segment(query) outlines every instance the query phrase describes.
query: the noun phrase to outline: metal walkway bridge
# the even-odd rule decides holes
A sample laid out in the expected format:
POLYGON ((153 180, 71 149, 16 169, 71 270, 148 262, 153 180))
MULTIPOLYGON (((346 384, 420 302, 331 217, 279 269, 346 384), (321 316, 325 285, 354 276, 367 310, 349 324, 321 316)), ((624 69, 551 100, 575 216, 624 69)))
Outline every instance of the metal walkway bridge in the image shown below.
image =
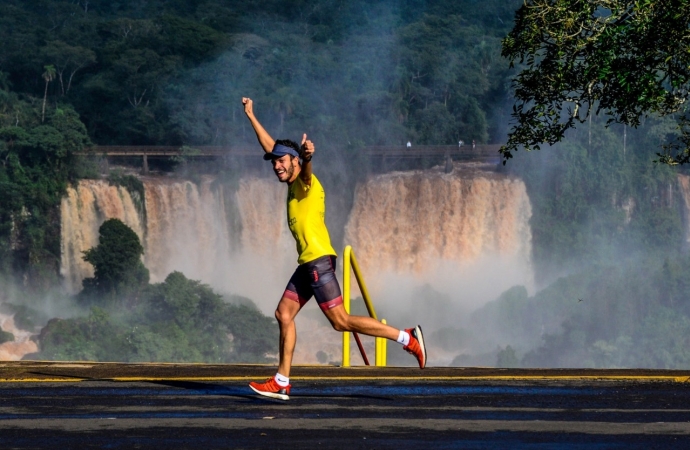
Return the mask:
MULTIPOLYGON (((81 153, 82 155, 105 156, 109 158, 142 158, 144 172, 148 172, 148 161, 149 157, 158 158, 167 158, 174 157, 188 159, 232 159, 240 157, 255 157, 262 154, 258 146, 235 147, 225 146, 196 146, 192 147, 172 146, 94 146, 81 153)), ((371 159, 381 161, 385 167, 390 162, 398 160, 427 159, 442 157, 465 161, 498 161, 500 157, 498 151, 502 145, 470 145, 456 146, 414 145, 410 147, 401 145, 397 146, 368 146, 362 148, 362 153, 371 159)))
MULTIPOLYGON (((112 157, 170 156, 181 156, 193 158, 198 157, 255 156, 260 154, 258 147, 198 146, 191 147, 170 146, 96 146, 90 148, 82 154, 102 155, 112 157)), ((369 146, 363 147, 362 152, 368 156, 381 157, 418 158, 430 156, 442 156, 449 155, 454 158, 467 159, 471 160, 496 157, 501 145, 486 145, 442 146, 428 145, 406 147, 404 144, 399 146, 369 146)))

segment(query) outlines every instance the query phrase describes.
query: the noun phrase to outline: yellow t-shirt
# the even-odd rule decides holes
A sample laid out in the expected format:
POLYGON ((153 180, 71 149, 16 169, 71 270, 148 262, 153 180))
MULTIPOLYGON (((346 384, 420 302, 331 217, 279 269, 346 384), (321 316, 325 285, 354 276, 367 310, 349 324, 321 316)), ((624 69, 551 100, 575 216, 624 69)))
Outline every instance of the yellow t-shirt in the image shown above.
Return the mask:
POLYGON ((327 255, 337 255, 330 242, 330 238, 325 222, 325 191, 316 177, 312 174, 311 186, 306 185, 299 176, 288 188, 287 203, 287 216, 289 229, 296 241, 296 247, 299 255, 297 264, 303 264, 327 255))

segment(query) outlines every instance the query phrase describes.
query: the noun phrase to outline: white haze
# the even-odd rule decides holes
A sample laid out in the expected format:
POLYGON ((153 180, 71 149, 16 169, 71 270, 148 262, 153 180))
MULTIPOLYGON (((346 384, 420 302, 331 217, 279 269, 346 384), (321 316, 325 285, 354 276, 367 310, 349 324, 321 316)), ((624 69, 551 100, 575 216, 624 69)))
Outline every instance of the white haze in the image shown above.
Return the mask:
MULTIPOLYGON (((529 229, 530 206, 522 182, 478 167, 458 166, 453 174, 443 174, 439 169, 378 175, 360 185, 346 228, 346 244, 353 245, 380 316, 399 328, 407 328, 420 323, 429 334, 445 327, 461 325, 467 313, 493 299, 514 284, 531 286, 531 236, 529 229), (447 303, 430 305, 427 298, 411 295, 424 286, 449 299, 447 303)), ((160 282, 173 270, 181 271, 189 278, 202 280, 221 293, 241 295, 252 299, 265 314, 271 315, 296 264, 295 244, 285 222, 285 186, 274 180, 253 177, 241 179, 235 193, 206 176, 198 185, 187 181, 144 177, 146 214, 143 218, 127 190, 109 185, 106 181, 83 181, 75 188, 71 188, 62 206, 63 226, 63 272, 72 292, 78 291, 81 278, 92 275, 83 261, 74 257, 97 243, 97 229, 104 220, 113 217, 123 220, 137 231, 145 247, 144 262, 151 272, 152 282, 160 282)), ((309 304, 298 321, 300 341, 295 362, 315 362, 316 351, 325 351, 331 361, 338 359, 340 335, 332 330, 315 305, 309 304)), ((448 364, 453 356, 435 351, 431 340, 431 364, 448 364)))
MULTIPOLYGON (((372 199, 357 200, 342 179, 350 162, 332 143, 349 146, 362 141, 361 129, 336 124, 344 111, 356 111, 361 99, 371 114, 376 114, 377 99, 369 99, 366 92, 344 91, 343 86, 358 89, 357 77, 364 77, 384 94, 393 82, 396 64, 394 27, 400 18, 394 2, 364 13, 376 17, 367 21, 369 29, 353 26, 351 38, 345 39, 337 58, 343 63, 327 88, 314 93, 300 63, 289 69, 296 74, 286 89, 292 93, 294 117, 279 122, 268 97, 254 105, 258 115, 275 138, 296 138, 306 131, 316 142, 315 172, 326 188, 329 230, 335 243, 353 244, 381 317, 386 317, 394 327, 409 327, 420 322, 429 336, 443 327, 462 326, 466 314, 494 298, 513 284, 532 286, 529 198, 518 194, 522 213, 507 241, 490 241, 491 236, 510 229, 510 222, 500 222, 500 217, 518 218, 510 208, 511 195, 525 191, 518 180, 509 180, 489 172, 479 176, 476 169, 463 170, 468 179, 489 180, 480 191, 462 181, 459 171, 449 176, 436 169, 425 174, 452 192, 454 186, 467 188, 460 199, 444 195, 425 204, 423 210, 403 201, 384 213, 372 199), (479 208, 484 221, 460 232, 437 225, 448 222, 448 211, 472 220, 475 212, 452 209, 454 204, 479 208), (425 246, 411 265, 390 265, 415 253, 402 244, 408 237, 425 246), (419 235, 409 228, 411 214, 416 210, 432 223, 419 235), (425 286, 449 299, 450 303, 437 304, 414 295, 425 286), (392 220, 409 229, 396 239, 389 235, 392 220), (369 220, 357 233, 348 230, 364 219, 369 220), (490 199, 490 187, 501 187, 490 199), (345 134, 333 135, 331 129, 345 134)), ((78 292, 82 278, 93 275, 92 268, 81 259, 82 251, 97 245, 97 229, 106 218, 117 217, 133 228, 145 247, 144 261, 154 282, 160 282, 174 269, 190 278, 204 281, 220 292, 248 297, 266 314, 271 315, 296 264, 295 244, 285 224, 285 187, 271 178, 243 178, 236 193, 212 187, 213 180, 205 177, 200 183, 144 177, 146 214, 145 220, 126 190, 100 181, 83 181, 69 192, 62 204, 62 271, 68 292, 78 292), (228 195, 236 195, 236 211, 228 210, 228 195), (239 214, 240 228, 233 228, 233 214, 239 214)), ((257 97, 253 79, 260 74, 260 65, 246 64, 245 49, 254 48, 261 54, 278 51, 257 34, 235 36, 237 47, 214 62, 190 72, 187 98, 169 98, 171 111, 183 117, 179 123, 194 123, 194 116, 199 116, 199 130, 190 130, 190 136, 208 136, 213 127, 214 145, 235 145, 242 141, 257 145, 238 101, 243 96, 257 97)), ((314 363, 317 350, 325 351, 331 361, 339 361, 340 334, 332 331, 312 300, 298 318, 298 343, 295 363, 314 363)), ((404 142, 407 138, 398 122, 373 121, 378 124, 369 140, 383 143, 404 142)), ((431 364, 447 364, 455 356, 436 349, 430 339, 431 364)), ((418 176, 408 173, 369 179, 375 196, 377 183, 418 176)), ((305 39, 302 54, 289 59, 305 62, 318 48, 305 39)), ((378 192, 381 200, 395 201, 398 191, 394 188, 378 192)))
POLYGON ((136 207, 130 192, 123 188, 109 185, 107 181, 85 180, 69 190, 62 203, 62 245, 63 249, 61 269, 68 292, 75 293, 80 290, 83 278, 93 276, 93 267, 82 259, 82 252, 98 244, 98 227, 107 219, 114 218, 122 220, 137 233, 144 247, 144 262, 151 274, 151 282, 162 282, 171 271, 180 271, 190 278, 203 281, 221 292, 242 295, 253 299, 264 312, 269 312, 282 292, 296 260, 294 246, 285 221, 285 186, 271 180, 252 178, 240 180, 238 192, 231 192, 221 185, 215 185, 210 177, 204 177, 198 185, 189 181, 150 177, 143 179, 145 190, 145 217, 136 207), (239 225, 235 231, 228 221, 234 219, 239 225), (226 211, 226 205, 236 205, 237 211, 226 211), (225 195, 234 197, 226 200, 225 195))
MULTIPOLYGON (((21 305, 29 303, 32 308, 39 311, 47 317, 55 317, 66 318, 74 316, 81 312, 74 306, 68 297, 57 292, 53 291, 41 297, 28 300, 22 293, 24 289, 16 287, 15 283, 7 280, 0 280, 0 305, 4 304, 21 305)), ((13 335, 15 340, 0 344, 0 361, 13 361, 20 360, 28 354, 36 353, 39 349, 34 337, 39 333, 39 329, 28 330, 17 327, 14 320, 14 314, 0 311, 0 329, 13 335)))

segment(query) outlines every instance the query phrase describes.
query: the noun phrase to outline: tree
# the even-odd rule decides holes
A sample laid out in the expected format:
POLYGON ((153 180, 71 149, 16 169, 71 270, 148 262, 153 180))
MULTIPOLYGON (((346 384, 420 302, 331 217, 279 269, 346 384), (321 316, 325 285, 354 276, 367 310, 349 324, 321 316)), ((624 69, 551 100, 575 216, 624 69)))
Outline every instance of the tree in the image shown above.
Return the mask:
POLYGON ((9 332, 3 331, 5 330, 0 330, 0 344, 2 344, 6 342, 11 342, 15 340, 15 338, 13 334, 9 332))
POLYGON ((476 100, 487 92, 490 86, 488 76, 492 66, 491 59, 498 56, 498 45, 491 46, 478 29, 471 26, 458 15, 440 16, 425 15, 421 20, 400 29, 399 33, 402 46, 397 50, 400 54, 399 76, 394 84, 400 103, 397 109, 409 120, 408 126, 417 133, 417 141, 427 144, 447 144, 455 142, 461 137, 466 140, 476 139, 483 143, 488 139, 486 119, 475 120, 484 113, 476 114, 476 100))
MULTIPOLYGON (((553 144, 562 140, 566 131, 602 111, 608 116, 607 124, 618 123, 636 127, 645 116, 656 114, 667 115, 679 112, 690 95, 690 53, 686 51, 690 44, 690 2, 667 0, 526 0, 517 12, 514 28, 503 41, 503 56, 524 66, 514 79, 516 103, 512 115, 516 123, 509 133, 508 143, 500 150, 506 162, 521 145, 528 150, 537 149, 544 143, 553 144)), ((660 161, 673 164, 690 161, 690 133, 682 133, 680 142, 670 144, 665 155, 660 155, 660 161), (672 148, 682 149, 682 155, 671 155, 672 148)), ((680 126, 687 130, 687 120, 680 120, 680 126)))
POLYGON ((44 72, 42 76, 46 83, 45 86, 44 96, 42 110, 41 122, 44 122, 45 118, 45 109, 47 97, 48 86, 51 81, 55 78, 56 72, 54 65, 44 65, 44 72))
POLYGON ((62 96, 66 95, 70 90, 74 76, 81 69, 96 62, 96 55, 92 50, 78 46, 72 46, 60 41, 54 41, 49 43, 43 50, 47 58, 53 62, 52 67, 54 67, 57 74, 60 85, 62 96), (67 86, 65 86, 64 76, 68 76, 67 81, 67 86))
POLYGON ((278 337, 278 330, 274 320, 264 315, 247 299, 238 299, 245 304, 229 304, 208 286, 198 281, 187 279, 181 272, 171 272, 163 283, 137 287, 141 302, 130 308, 122 308, 117 305, 92 306, 88 317, 77 317, 64 320, 51 319, 42 330, 39 337, 41 351, 39 358, 58 360, 141 361, 194 362, 243 362, 248 363, 270 362, 274 360, 270 354, 278 337))
POLYGON ((459 134, 457 130, 459 121, 447 108, 445 105, 439 102, 431 102, 426 108, 417 110, 412 116, 411 124, 417 135, 414 141, 429 144, 443 145, 449 142, 454 142, 459 134))
POLYGON ((497 356, 497 360, 496 367, 503 368, 512 368, 519 367, 519 361, 516 354, 515 350, 509 345, 504 349, 499 349, 497 356))
POLYGON ((0 271, 10 268, 24 278, 24 289, 36 292, 46 289, 57 280, 61 250, 60 245, 60 203, 70 181, 74 181, 84 173, 76 154, 90 144, 85 128, 78 115, 72 108, 66 105, 45 112, 42 123, 40 99, 21 97, 15 94, 3 95, 0 91, 0 193, 0 271))
MULTIPOLYGON (((255 306, 227 304, 209 286, 197 281, 188 279, 181 272, 171 272, 163 283, 150 286, 136 316, 141 329, 148 325, 162 337, 176 343, 173 347, 194 349, 198 354, 197 359, 212 362, 245 361, 267 361, 266 355, 273 350, 277 336, 277 328, 274 320, 262 314, 255 306), (173 332, 179 333, 174 337, 173 332)), ((180 350, 176 350, 175 360, 193 361, 193 358, 182 356, 180 350)))
POLYGON ((136 233, 119 219, 109 219, 103 223, 99 229, 99 245, 84 252, 84 260, 92 264, 95 270, 95 276, 84 280, 84 297, 88 298, 89 294, 108 294, 121 293, 147 284, 149 279, 149 273, 140 260, 144 250, 136 233))
POLYGON ((298 97, 290 86, 285 86, 276 90, 270 99, 270 105, 273 110, 279 114, 279 126, 277 132, 278 134, 282 134, 284 129, 285 118, 290 116, 293 112, 295 108, 295 104, 298 100, 298 97))

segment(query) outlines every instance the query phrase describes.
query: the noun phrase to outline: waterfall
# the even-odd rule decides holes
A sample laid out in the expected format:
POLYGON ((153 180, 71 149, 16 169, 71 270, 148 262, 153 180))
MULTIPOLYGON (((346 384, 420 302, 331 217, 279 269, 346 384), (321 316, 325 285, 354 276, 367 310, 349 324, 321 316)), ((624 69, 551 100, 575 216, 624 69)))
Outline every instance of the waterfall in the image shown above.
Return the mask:
POLYGON ((432 172, 410 172, 381 175, 358 187, 352 212, 346 228, 346 240, 352 244, 363 263, 370 270, 420 274, 432 269, 441 262, 468 263, 488 254, 515 258, 523 264, 529 264, 531 248, 531 234, 529 223, 531 208, 524 183, 520 180, 484 171, 455 171, 450 174, 436 174, 432 172))
POLYGON ((144 263, 150 271, 154 282, 161 281, 171 272, 175 270, 185 273, 188 277, 210 281, 209 275, 214 276, 219 268, 225 264, 230 253, 230 232, 226 215, 223 188, 212 189, 212 179, 207 178, 197 185, 189 181, 179 181, 171 182, 165 179, 148 179, 144 181, 146 219, 145 236, 142 242, 145 250, 144 263))
POLYGON ((271 180, 248 178, 240 181, 238 189, 233 192, 210 177, 203 177, 199 183, 155 177, 142 178, 145 193, 142 211, 138 210, 132 194, 123 187, 109 185, 105 180, 83 180, 69 189, 61 204, 61 271, 67 292, 79 292, 83 278, 93 276, 93 267, 82 259, 83 251, 98 245, 98 229, 105 220, 112 218, 120 219, 134 230, 140 239, 144 248, 143 262, 150 271, 152 282, 160 282, 173 270, 181 271, 189 278, 201 280, 221 290, 251 297, 262 304, 261 296, 269 296, 273 304, 280 294, 289 274, 295 265, 294 246, 285 222, 285 187, 271 180), (271 265, 265 262, 266 258, 276 261, 283 270, 267 270, 271 265), (229 211, 228 204, 237 206, 229 211))
POLYGON ((524 285, 531 291, 533 283, 531 260, 531 207, 524 183, 519 179, 501 174, 476 164, 456 164, 454 170, 446 175, 440 170, 397 172, 375 176, 357 187, 352 213, 346 226, 345 241, 352 245, 377 308, 382 311, 379 316, 397 320, 398 326, 408 327, 420 322, 430 331, 462 326, 461 319, 465 314, 491 300, 513 285, 524 285))
POLYGON ((684 207, 683 210, 683 214, 685 225, 685 238, 686 246, 690 246, 690 176, 681 174, 678 174, 678 182, 679 188, 683 202, 682 203, 684 207))
POLYGON ((26 330, 19 329, 14 325, 13 315, 8 315, 0 313, 0 328, 4 331, 14 334, 14 340, 0 344, 0 361, 17 361, 27 354, 38 352, 38 347, 35 342, 29 338, 36 334, 26 330))
POLYGON ((81 281, 85 278, 93 276, 93 266, 83 260, 83 252, 98 245, 98 228, 107 219, 116 218, 121 220, 134 230, 143 243, 143 231, 142 220, 129 192, 125 188, 111 185, 104 181, 81 180, 77 186, 68 189, 67 194, 61 201, 61 262, 60 271, 65 283, 68 292, 75 293, 81 289, 81 281))
MULTIPOLYGON (((444 326, 457 325, 456 309, 427 306, 422 299, 409 298, 415 288, 428 284, 468 310, 494 298, 513 284, 531 284, 531 207, 523 181, 478 166, 457 164, 449 175, 440 170, 399 172, 375 176, 357 187, 352 210, 345 228, 345 243, 353 246, 378 311, 394 326, 407 327, 418 321, 432 332, 444 326)), ((243 178, 233 190, 209 176, 195 182, 159 177, 143 177, 144 198, 140 199, 123 187, 111 186, 105 181, 83 180, 69 189, 62 203, 62 273, 68 292, 79 292, 83 278, 93 275, 93 268, 82 260, 82 252, 98 244, 98 227, 109 218, 118 218, 130 226, 139 236, 144 247, 143 262, 151 272, 151 282, 161 282, 173 269, 209 284, 219 292, 243 295, 255 301, 266 315, 272 313, 296 264, 295 244, 286 224, 285 186, 273 179, 243 178)), ((308 310, 298 316, 299 343, 294 359, 296 363, 315 363, 317 350, 326 351, 329 361, 339 360, 339 334, 332 331, 317 309, 310 305, 308 310)), ((437 350, 431 363, 445 362, 437 350)), ((327 192, 327 198, 340 193, 327 192)))

